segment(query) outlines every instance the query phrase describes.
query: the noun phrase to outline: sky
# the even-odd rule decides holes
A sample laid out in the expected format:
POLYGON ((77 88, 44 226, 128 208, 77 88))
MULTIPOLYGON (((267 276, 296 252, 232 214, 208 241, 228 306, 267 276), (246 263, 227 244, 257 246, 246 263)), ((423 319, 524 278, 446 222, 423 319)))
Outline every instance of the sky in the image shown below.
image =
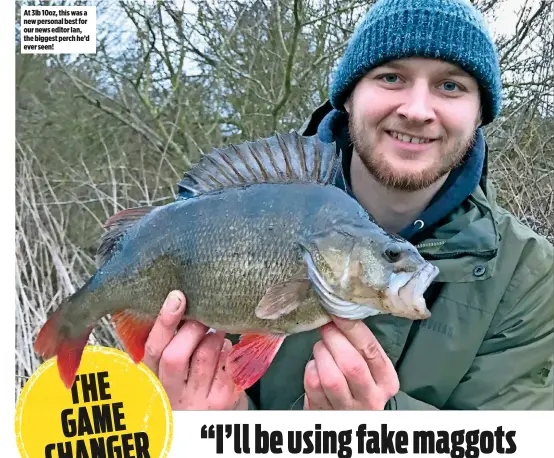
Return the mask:
MULTIPOLYGON (((505 4, 497 12, 497 19, 491 24, 491 28, 494 34, 507 34, 512 33, 515 29, 518 17, 517 13, 525 3, 525 0, 505 0, 505 4)), ((539 0, 533 0, 532 4, 535 10, 539 4, 539 0)))

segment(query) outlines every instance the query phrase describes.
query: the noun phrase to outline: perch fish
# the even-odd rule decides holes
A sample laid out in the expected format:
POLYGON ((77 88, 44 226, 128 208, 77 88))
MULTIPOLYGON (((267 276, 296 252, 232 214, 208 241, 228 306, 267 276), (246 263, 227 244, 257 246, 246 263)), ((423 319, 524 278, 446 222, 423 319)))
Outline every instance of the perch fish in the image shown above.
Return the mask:
POLYGON ((333 144, 322 143, 315 137, 304 137, 291 133, 213 150, 185 175, 179 186, 192 196, 163 206, 126 209, 109 219, 97 255, 97 270, 75 294, 65 299, 42 327, 35 342, 35 352, 45 358, 56 357, 59 374, 66 387, 72 387, 89 334, 102 317, 110 314, 123 347, 137 364, 143 359, 145 342, 168 293, 173 290, 182 290, 187 298, 186 319, 194 319, 211 328, 242 336, 232 350, 227 365, 239 391, 248 388, 263 375, 288 335, 316 329, 331 321, 330 315, 356 320, 379 314, 389 314, 415 320, 430 317, 423 295, 439 270, 423 258, 412 244, 383 230, 353 198, 332 184, 340 163, 333 144))

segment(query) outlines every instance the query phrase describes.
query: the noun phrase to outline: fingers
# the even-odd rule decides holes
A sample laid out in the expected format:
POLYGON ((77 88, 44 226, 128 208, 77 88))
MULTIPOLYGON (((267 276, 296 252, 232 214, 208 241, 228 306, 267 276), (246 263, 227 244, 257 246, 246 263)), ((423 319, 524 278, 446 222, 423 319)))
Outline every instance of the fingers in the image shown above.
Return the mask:
POLYGON ((159 378, 167 394, 173 409, 178 410, 185 409, 202 410, 238 408, 248 408, 246 393, 238 393, 229 372, 226 369, 226 362, 231 349, 231 341, 224 341, 225 333, 206 334, 208 328, 197 321, 186 321, 180 329, 177 329, 184 316, 187 300, 181 291, 173 291, 168 296, 145 344, 145 356, 143 361, 159 378))
POLYGON ((231 379, 230 373, 226 371, 227 365, 226 367, 227 360, 232 348, 232 344, 228 339, 224 339, 223 345, 220 353, 219 358, 216 369, 210 388, 210 393, 219 393, 227 386, 231 384, 229 382, 231 379))
POLYGON ((219 361, 224 339, 225 333, 216 333, 205 336, 196 348, 191 358, 190 365, 189 376, 187 382, 187 388, 190 394, 196 396, 207 397, 210 390, 218 362, 219 361))
POLYGON ((325 344, 321 340, 314 345, 313 354, 321 386, 330 404, 336 409, 343 409, 348 408, 352 400, 352 396, 345 377, 342 373, 325 344))
POLYGON ((160 314, 155 322, 153 327, 145 344, 145 355, 143 359, 144 364, 157 375, 160 358, 164 350, 173 337, 179 323, 183 317, 186 306, 186 299, 182 292, 178 291, 172 291, 167 297, 165 302, 162 307, 160 314))
POLYGON ((227 369, 227 361, 232 348, 231 341, 225 338, 219 358, 208 396, 211 407, 217 410, 238 408, 242 409, 248 407, 248 403, 244 392, 239 393, 235 391, 235 386, 230 373, 227 369), (246 400, 246 405, 240 405, 242 400, 246 400), (226 400, 232 399, 231 404, 226 400), (226 402, 222 404, 223 399, 226 402))
POLYGON ((305 369, 304 380, 305 397, 304 406, 305 409, 318 410, 333 410, 333 408, 329 402, 321 385, 318 371, 316 365, 315 360, 311 360, 307 364, 305 369))
POLYGON ((189 362, 196 348, 207 332, 207 327, 195 321, 186 321, 165 349, 160 359, 159 368, 159 378, 167 393, 169 399, 178 400, 182 394, 189 375, 189 362))
POLYGON ((342 319, 333 316, 333 322, 366 361, 372 376, 377 385, 390 386, 397 385, 398 381, 396 371, 392 363, 371 331, 362 321, 342 319))
POLYGON ((340 371, 344 376, 353 397, 358 400, 365 399, 375 386, 375 382, 373 378, 367 363, 358 351, 340 330, 332 323, 321 328, 322 340, 340 371))

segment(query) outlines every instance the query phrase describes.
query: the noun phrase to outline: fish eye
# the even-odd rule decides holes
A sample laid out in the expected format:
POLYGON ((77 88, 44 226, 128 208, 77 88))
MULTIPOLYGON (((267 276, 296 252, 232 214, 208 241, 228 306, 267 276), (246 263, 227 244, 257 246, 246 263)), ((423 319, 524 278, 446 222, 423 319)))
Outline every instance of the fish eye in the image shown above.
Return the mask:
POLYGON ((402 253, 400 249, 397 245, 391 245, 393 246, 389 246, 384 250, 383 255, 383 257, 388 261, 392 263, 397 262, 401 257, 402 253))

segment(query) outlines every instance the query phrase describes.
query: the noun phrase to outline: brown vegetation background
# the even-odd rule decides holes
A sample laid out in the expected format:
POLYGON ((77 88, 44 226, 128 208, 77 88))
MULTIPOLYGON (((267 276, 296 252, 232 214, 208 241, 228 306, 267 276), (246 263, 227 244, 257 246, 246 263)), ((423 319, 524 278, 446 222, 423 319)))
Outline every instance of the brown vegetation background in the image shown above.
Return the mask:
MULTIPOLYGON (((16 54, 16 291, 16 398, 24 383, 41 362, 31 348, 40 325, 63 298, 76 290, 94 270, 94 257, 105 219, 127 207, 168 203, 175 197, 176 185, 185 170, 199 159, 200 152, 232 142, 251 140, 299 128, 312 109, 327 99, 330 76, 355 26, 371 2, 340 0, 199 0, 175 1, 102 0, 82 3, 97 6, 97 54, 85 55, 26 55, 16 54)), ((496 35, 503 73, 505 100, 501 117, 485 129, 491 150, 492 172, 503 205, 537 231, 553 239, 554 233, 554 70, 553 1, 523 0, 516 27, 496 35)), ((511 4, 511 0, 479 0, 474 2, 499 31, 502 25, 495 21, 499 12, 511 4)), ((91 342, 119 347, 107 319, 92 334, 91 342)), ((19 42, 19 10, 17 6, 16 35, 19 42)))

